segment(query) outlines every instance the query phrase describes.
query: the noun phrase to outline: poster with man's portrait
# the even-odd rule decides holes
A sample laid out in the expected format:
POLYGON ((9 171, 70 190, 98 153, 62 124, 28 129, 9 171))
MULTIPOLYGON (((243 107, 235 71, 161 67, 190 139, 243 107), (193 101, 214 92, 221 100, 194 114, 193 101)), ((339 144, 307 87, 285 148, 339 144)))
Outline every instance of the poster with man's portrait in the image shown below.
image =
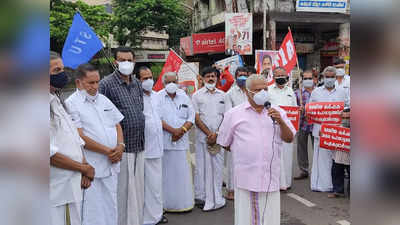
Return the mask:
POLYGON ((252 40, 253 28, 252 13, 225 13, 225 50, 228 55, 252 55, 252 40))
POLYGON ((268 81, 268 85, 270 85, 274 83, 273 76, 273 70, 277 67, 279 67, 279 64, 277 60, 278 58, 278 51, 264 50, 256 50, 255 52, 256 56, 255 63, 255 67, 257 71, 257 74, 263 75, 268 81))

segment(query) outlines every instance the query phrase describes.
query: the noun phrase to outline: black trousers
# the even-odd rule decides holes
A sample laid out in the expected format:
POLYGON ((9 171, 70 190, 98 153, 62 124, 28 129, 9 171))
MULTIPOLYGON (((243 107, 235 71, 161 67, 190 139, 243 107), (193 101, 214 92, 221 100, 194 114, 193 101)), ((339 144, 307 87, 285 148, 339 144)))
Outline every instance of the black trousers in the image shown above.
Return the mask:
POLYGON ((331 170, 333 189, 334 194, 335 193, 344 194, 345 182, 344 184, 345 173, 345 169, 350 176, 350 166, 348 165, 340 164, 336 163, 333 159, 332 169, 331 170))

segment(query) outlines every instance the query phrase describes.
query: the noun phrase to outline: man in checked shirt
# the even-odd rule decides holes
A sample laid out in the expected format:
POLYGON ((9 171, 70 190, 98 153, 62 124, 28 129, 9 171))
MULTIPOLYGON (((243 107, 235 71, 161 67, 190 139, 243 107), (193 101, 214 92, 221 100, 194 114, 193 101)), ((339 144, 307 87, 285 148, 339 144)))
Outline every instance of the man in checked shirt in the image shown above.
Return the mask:
POLYGON ((123 154, 120 166, 120 171, 118 179, 118 190, 117 194, 118 204, 118 225, 143 225, 144 195, 144 138, 145 118, 143 112, 144 107, 143 102, 143 92, 140 81, 132 75, 135 63, 135 56, 132 50, 126 47, 118 47, 115 52, 115 64, 118 69, 111 74, 105 77, 99 84, 99 92, 104 95, 113 102, 113 103, 123 115, 124 119, 120 123, 123 130, 123 134, 125 142, 125 150, 123 154))

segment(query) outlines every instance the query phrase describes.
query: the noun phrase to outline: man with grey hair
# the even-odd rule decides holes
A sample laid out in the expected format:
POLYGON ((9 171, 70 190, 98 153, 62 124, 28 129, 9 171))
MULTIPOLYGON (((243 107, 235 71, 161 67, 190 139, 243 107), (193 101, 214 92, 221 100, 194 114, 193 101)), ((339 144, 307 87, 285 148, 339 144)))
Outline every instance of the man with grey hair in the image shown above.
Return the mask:
POLYGON ((163 175, 162 173, 163 184, 164 210, 167 212, 183 212, 192 210, 194 203, 194 198, 192 178, 192 170, 188 161, 189 137, 187 133, 191 128, 195 119, 195 113, 190 99, 183 90, 177 88, 177 74, 173 72, 168 72, 163 75, 162 80, 165 88, 161 90, 157 93, 156 107, 162 123, 163 133, 163 142, 164 154, 162 162, 163 168, 163 175))
POLYGON ((219 134, 216 142, 233 153, 233 159, 235 179, 235 199, 234 203, 235 209, 235 225, 247 225, 251 224, 270 225, 280 225, 280 195, 279 188, 280 166, 280 155, 283 150, 282 142, 292 142, 296 132, 292 124, 287 117, 285 111, 276 106, 268 107, 264 107, 265 103, 269 100, 269 93, 267 81, 263 76, 255 75, 251 75, 246 81, 246 89, 247 101, 225 113, 224 119, 219 129, 219 134))
MULTIPOLYGON (((279 67, 273 70, 273 76, 275 83, 271 85, 269 89, 270 97, 271 104, 277 106, 297 106, 297 102, 296 97, 292 88, 287 85, 289 78, 287 71, 283 67, 279 67)), ((291 188, 292 183, 293 155, 294 147, 293 143, 283 143, 283 150, 281 158, 281 164, 280 187, 281 190, 285 191, 291 188)))
MULTIPOLYGON (((331 169, 332 165, 332 159, 333 155, 332 151, 319 147, 320 131, 322 125, 314 123, 313 127, 314 145, 314 150, 312 167, 311 178, 311 187, 312 191, 325 192, 331 192, 333 188, 332 183, 331 169)), ((315 89, 312 93, 310 97, 310 102, 344 102, 345 106, 349 104, 349 97, 348 93, 345 89, 336 87, 335 85, 336 77, 336 67, 328 66, 323 70, 324 85, 315 89)))

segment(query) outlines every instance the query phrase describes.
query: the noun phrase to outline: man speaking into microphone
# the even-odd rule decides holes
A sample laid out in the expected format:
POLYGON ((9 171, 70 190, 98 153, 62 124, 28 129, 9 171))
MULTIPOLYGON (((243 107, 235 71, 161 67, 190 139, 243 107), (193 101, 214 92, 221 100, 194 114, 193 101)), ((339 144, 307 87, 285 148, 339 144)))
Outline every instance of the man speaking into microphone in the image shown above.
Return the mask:
POLYGON ((224 119, 220 127, 217 143, 226 149, 231 151, 233 155, 235 199, 235 225, 247 225, 251 224, 270 225, 280 225, 280 159, 283 142, 291 143, 296 131, 283 110, 275 106, 269 107, 268 101, 269 101, 267 81, 263 76, 253 74, 246 81, 246 89, 247 101, 225 113, 224 119))

